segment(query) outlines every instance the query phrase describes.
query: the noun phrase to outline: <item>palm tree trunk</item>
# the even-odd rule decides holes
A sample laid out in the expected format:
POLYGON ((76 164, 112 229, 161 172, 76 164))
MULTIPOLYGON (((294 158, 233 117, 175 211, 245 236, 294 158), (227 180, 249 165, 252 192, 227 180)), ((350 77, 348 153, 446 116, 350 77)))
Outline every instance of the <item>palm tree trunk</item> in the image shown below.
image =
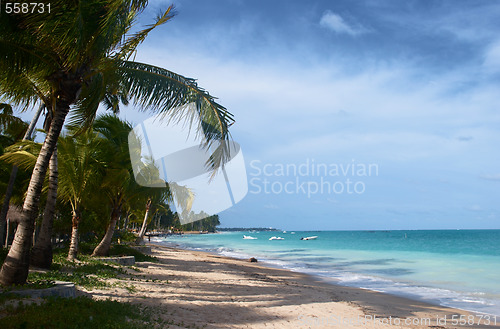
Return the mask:
MULTIPOLYGON (((4 199, 0 213, 0 246, 3 245, 3 240, 5 232, 4 233, 4 228, 6 221, 6 217, 9 209, 10 201, 13 191, 15 180, 17 176, 18 168, 17 166, 13 166, 5 194, 4 199)), ((36 124, 43 109, 46 104, 42 103, 33 118, 22 140, 31 140, 34 129, 36 124)))
POLYGON ((8 248, 10 229, 10 221, 8 218, 6 221, 6 230, 5 243, 4 248, 8 248))
POLYGON ((126 230, 128 229, 129 221, 130 211, 127 211, 125 218, 125 220, 122 226, 122 229, 126 230))
POLYGON ((112 238, 115 230, 116 225, 121 213, 121 205, 116 205, 118 206, 114 206, 112 211, 111 216, 110 222, 106 232, 102 240, 97 247, 93 250, 92 256, 106 256, 109 254, 109 250, 111 245, 112 238))
POLYGON ((52 263, 52 258, 53 254, 51 236, 52 238, 52 228, 57 196, 58 180, 57 147, 53 153, 49 165, 49 184, 46 203, 44 211, 44 215, 39 234, 31 253, 31 265, 43 268, 49 269, 52 263))
POLYGON ((146 206, 146 210, 143 222, 141 229, 139 233, 139 239, 142 239, 144 236, 146 232, 147 226, 147 222, 149 215, 151 204, 151 199, 148 199, 146 206))
POLYGON ((136 243, 139 244, 144 244, 143 242, 143 238, 146 232, 147 226, 147 222, 149 215, 151 204, 151 199, 149 198, 146 204, 146 210, 144 218, 141 229, 140 229, 138 237, 136 240, 136 243))
POLYGON ((79 235, 79 227, 80 217, 78 211, 76 210, 77 211, 73 211, 72 222, 72 232, 70 246, 67 259, 71 261, 75 260, 78 251, 79 235))
POLYGON ((16 232, 13 243, 5 260, 0 271, 0 284, 7 286, 15 284, 25 284, 28 275, 31 244, 35 221, 38 214, 39 200, 44 180, 51 156, 56 146, 58 138, 63 126, 65 118, 69 110, 69 103, 60 101, 57 105, 54 119, 52 120, 49 132, 48 132, 34 168, 26 195, 20 223, 16 232))

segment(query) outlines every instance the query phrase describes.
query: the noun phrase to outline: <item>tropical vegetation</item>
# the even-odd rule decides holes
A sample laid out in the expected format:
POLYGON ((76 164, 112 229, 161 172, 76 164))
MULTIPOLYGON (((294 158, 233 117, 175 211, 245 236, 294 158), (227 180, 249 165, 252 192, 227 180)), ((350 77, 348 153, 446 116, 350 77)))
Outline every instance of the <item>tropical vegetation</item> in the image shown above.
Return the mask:
MULTIPOLYGON (((99 107, 117 112, 121 104, 133 104, 136 108, 178 119, 193 116, 183 105, 194 104, 196 115, 202 120, 201 131, 208 142, 206 146, 217 146, 208 164, 215 170, 229 158, 226 143, 212 144, 229 138, 228 128, 232 122, 232 115, 192 79, 184 77, 165 69, 131 60, 138 47, 151 31, 169 21, 174 16, 172 5, 160 14, 152 24, 141 30, 133 25, 149 3, 145 0, 50 0, 51 12, 38 13, 0 14, 0 97, 3 102, 26 109, 42 105, 46 108, 45 140, 40 144, 24 141, 10 146, 4 160, 23 168, 30 180, 25 189, 21 178, 16 184, 17 188, 23 188, 25 192, 17 194, 21 212, 14 239, 0 271, 0 284, 6 286, 26 283, 30 261, 50 265, 53 231, 63 232, 70 225, 68 259, 74 259, 78 253, 79 240, 101 238, 94 251, 94 255, 107 254, 116 227, 127 228, 143 215, 145 223, 169 211, 166 202, 172 199, 170 191, 138 187, 133 179, 122 141, 130 125, 111 116, 95 119, 99 107), (31 255, 32 240, 38 218, 43 215, 38 241, 42 241, 31 255), (70 125, 64 134, 63 129, 68 115, 70 125), (40 204, 45 201, 45 208, 41 213, 40 204), (117 224, 123 217, 126 225, 117 224)), ((2 126, 2 135, 8 136, 7 129, 2 126)))

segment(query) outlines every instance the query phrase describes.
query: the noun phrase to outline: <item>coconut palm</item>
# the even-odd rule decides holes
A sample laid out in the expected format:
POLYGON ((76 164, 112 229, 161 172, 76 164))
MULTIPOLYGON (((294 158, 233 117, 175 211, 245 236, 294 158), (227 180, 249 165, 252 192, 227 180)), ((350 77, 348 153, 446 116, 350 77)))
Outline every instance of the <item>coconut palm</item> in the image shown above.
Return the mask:
MULTIPOLYGON (((52 241, 51 243, 53 218, 55 213, 58 182, 57 159, 57 153, 55 149, 49 163, 49 173, 45 209, 44 207, 43 218, 37 238, 31 254, 31 264, 38 267, 49 268, 52 262, 52 241)), ((4 199, 4 203, 9 202, 12 193, 8 193, 13 185, 13 180, 16 178, 19 166, 26 171, 32 171, 41 148, 40 144, 28 141, 31 137, 34 127, 44 106, 40 106, 25 134, 23 141, 15 144, 8 148, 8 152, 1 158, 13 165, 6 194, 4 199)), ((50 124, 50 117, 46 117, 45 124, 46 130, 50 124)))
MULTIPOLYGON (((51 13, 35 13, 12 15, 1 14, 0 24, 0 95, 15 103, 29 105, 42 97, 53 118, 34 169, 23 207, 22 220, 16 232, 13 244, 0 271, 0 285, 24 284, 27 278, 32 234, 44 178, 53 152, 66 117, 72 105, 77 105, 72 121, 87 126, 91 125, 99 104, 109 90, 118 90, 120 95, 126 95, 137 105, 155 112, 169 113, 172 109, 188 103, 195 103, 198 114, 202 121, 202 132, 210 143, 217 140, 229 138, 228 128, 232 121, 232 115, 204 90, 198 87, 195 81, 161 68, 129 60, 138 46, 147 36, 151 30, 169 21, 173 16, 171 7, 158 17, 154 24, 143 30, 130 36, 127 35, 139 15, 147 5, 147 0, 51 0, 51 13)), ((222 142, 210 163, 214 168, 223 164, 229 157, 226 144, 222 142)))
POLYGON ((33 247, 30 258, 30 264, 37 267, 49 269, 52 263, 53 254, 52 243, 52 230, 54 217, 56 208, 58 185, 58 168, 57 147, 51 156, 49 164, 49 170, 48 185, 45 208, 44 208, 42 221, 38 235, 33 247))
MULTIPOLYGON (((26 130, 28 127, 26 123, 16 116, 14 114, 11 105, 3 103, 0 103, 0 154, 3 153, 3 149, 20 139, 26 134, 31 134, 30 129, 26 130)), ((0 213, 0 246, 3 246, 4 236, 4 230, 11 197, 14 190, 14 182, 17 174, 18 168, 13 165, 6 186, 1 185, 0 189, 5 192, 3 197, 4 201, 0 213)), ((5 175, 8 171, 7 167, 1 169, 5 169, 5 175)), ((4 176, 2 172, 2 178, 4 176)))
POLYGON ((82 219, 81 217, 83 208, 86 200, 90 198, 92 192, 98 188, 104 174, 104 163, 101 159, 103 150, 101 146, 102 141, 94 131, 88 131, 75 137, 70 136, 66 136, 59 139, 58 148, 58 168, 60 177, 59 184, 59 195, 62 200, 70 204, 72 211, 72 230, 70 246, 68 254, 68 260, 74 260, 78 251, 79 231, 79 225, 82 219))
POLYGON ((172 200, 172 195, 170 189, 165 186, 165 181, 161 178, 159 169, 155 165, 153 160, 147 157, 144 162, 140 164, 142 166, 141 170, 138 170, 139 173, 135 180, 139 181, 148 182, 150 186, 164 186, 162 187, 147 188, 139 197, 139 203, 145 204, 145 210, 143 222, 137 238, 136 243, 143 243, 143 238, 146 232, 147 223, 149 219, 150 213, 154 213, 154 207, 160 203, 172 200))
MULTIPOLYGON (((53 153, 50 162, 45 207, 43 213, 43 217, 39 232, 31 254, 31 259, 30 264, 39 267, 48 269, 52 263, 52 232, 53 218, 55 213, 58 184, 58 172, 57 149, 53 153)), ((17 143, 7 149, 7 153, 0 157, 3 160, 12 164, 16 168, 20 168, 26 171, 32 171, 41 148, 41 144, 36 143, 29 141, 24 141, 21 143, 17 143)))
MULTIPOLYGON (((75 137, 69 135, 59 138, 58 145, 58 152, 54 151, 51 165, 58 167, 51 171, 59 173, 55 180, 59 180, 59 184, 51 184, 49 178, 47 197, 47 203, 55 202, 57 191, 53 191, 54 187, 59 189, 59 197, 61 201, 70 205, 72 213, 72 232, 70 250, 68 257, 71 261, 75 258, 78 248, 78 233, 81 216, 86 201, 90 199, 91 193, 98 188, 104 174, 105 164, 102 160, 105 150, 100 145, 103 141, 97 134, 89 130, 75 137), (59 154, 57 163, 53 163, 56 155, 59 154)), ((23 169, 29 169, 34 167, 42 145, 31 141, 22 141, 8 148, 6 153, 0 158, 23 169)), ((52 219, 53 214, 44 213, 41 231, 49 230, 51 233, 52 220, 46 222, 45 217, 52 219)), ((42 238, 50 240, 51 234, 43 235, 38 237, 37 242, 42 238)), ((54 207, 45 206, 53 212, 54 207)), ((50 254, 51 250, 42 250, 50 254)))
MULTIPOLYGON (((35 242, 31 253, 30 262, 31 265, 43 268, 49 269, 52 263, 53 250, 52 249, 52 229, 56 206, 58 186, 58 169, 57 146, 56 146, 50 159, 48 171, 49 170, 46 202, 43 214, 43 217, 38 236, 35 242)), ((50 112, 48 112, 44 125, 47 132, 50 125, 51 119, 50 112)))
POLYGON ((12 144, 17 140, 22 138, 27 128, 27 124, 22 120, 16 116, 15 116, 11 105, 4 103, 0 103, 0 134, 5 141, 1 141, 3 146, 4 142, 12 144))
POLYGON ((128 147, 128 136, 133 126, 113 115, 103 115, 96 120, 93 126, 94 131, 98 132, 103 139, 101 146, 107 151, 103 152, 106 167, 106 171, 101 184, 100 189, 106 196, 111 206, 111 213, 109 223, 105 235, 93 252, 92 256, 104 256, 108 254, 116 225, 120 217, 123 206, 131 198, 133 198, 144 189, 135 182, 129 156, 128 147))
MULTIPOLYGON (((14 165, 11 170, 5 193, 3 200, 2 208, 0 212, 0 245, 2 245, 3 233, 3 225, 6 221, 7 213, 9 209, 10 201, 14 188, 15 181, 17 176, 18 170, 17 166, 14 165)), ((26 124, 20 126, 20 119, 12 121, 9 118, 9 116, 16 118, 7 112, 8 111, 12 112, 10 105, 1 103, 0 105, 0 109, 2 112, 0 115, 0 126, 4 126, 6 123, 10 130, 13 128, 18 131, 15 138, 13 138, 17 140, 20 136, 20 132, 24 130, 24 125, 26 124)), ((34 116, 30 124, 25 131, 23 139, 26 140, 33 138, 35 126, 44 107, 43 103, 39 107, 34 116)))

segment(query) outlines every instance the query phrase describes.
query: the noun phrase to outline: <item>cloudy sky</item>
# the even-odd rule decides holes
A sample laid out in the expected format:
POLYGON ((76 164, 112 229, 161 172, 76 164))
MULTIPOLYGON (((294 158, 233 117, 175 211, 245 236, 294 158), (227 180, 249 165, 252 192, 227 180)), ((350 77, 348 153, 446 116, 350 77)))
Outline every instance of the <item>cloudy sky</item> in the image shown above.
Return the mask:
MULTIPOLYGON (((156 31, 140 49, 136 59, 163 67, 195 79, 235 115, 236 123, 232 128, 233 139, 241 144, 247 168, 249 192, 241 202, 220 214, 223 226, 271 226, 286 229, 370 229, 500 228, 500 96, 500 3, 493 1, 270 1, 221 0, 217 1, 178 0, 175 4, 178 15, 170 22, 156 31), (312 172, 315 165, 329 168, 328 172, 312 172), (302 165, 302 174, 292 171, 302 165), (375 164, 370 172, 361 170, 375 164)), ((153 2, 143 18, 150 17, 167 3, 153 2)), ((123 115, 129 120, 140 120, 129 112, 123 115)))
MULTIPOLYGON (((155 32, 139 49, 136 60, 163 67, 195 79, 235 115, 236 123, 231 130, 234 140, 240 143, 245 158, 250 191, 241 202, 220 214, 223 227, 277 227, 290 230, 307 229, 379 229, 500 228, 500 110, 500 3, 496 1, 446 0, 396 1, 368 0, 363 1, 233 0, 204 1, 180 0, 174 2, 178 16, 155 32), (314 165, 328 168, 328 172, 312 172, 314 165), (302 166, 306 174, 294 173, 292 169, 302 166), (373 171, 363 172, 370 164, 373 171), (291 169, 283 174, 282 167, 291 169)), ((145 24, 168 2, 152 1, 141 22, 145 24)), ((121 116, 136 123, 146 117, 126 110, 121 116)))

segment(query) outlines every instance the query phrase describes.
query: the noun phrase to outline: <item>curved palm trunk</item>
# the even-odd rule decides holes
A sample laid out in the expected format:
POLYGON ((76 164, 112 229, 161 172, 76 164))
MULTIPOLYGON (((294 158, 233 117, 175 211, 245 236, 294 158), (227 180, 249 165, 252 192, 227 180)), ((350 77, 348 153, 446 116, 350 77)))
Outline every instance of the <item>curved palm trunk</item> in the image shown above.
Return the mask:
MULTIPOLYGON (((56 107, 55 116, 51 123, 50 129, 46 137, 33 171, 23 207, 21 221, 16 232, 13 243, 5 260, 0 271, 0 284, 7 286, 15 284, 25 284, 28 275, 29 269, 30 250, 31 246, 35 220, 38 214, 39 201, 45 175, 48 168, 49 161, 56 146, 58 138, 63 126, 65 118, 69 110, 69 102, 59 101, 56 107)), ((79 91, 75 90, 74 99, 79 91)))
POLYGON ((121 213, 121 205, 116 205, 118 206, 114 206, 112 211, 111 216, 110 222, 106 232, 102 240, 97 247, 93 250, 92 256, 106 256, 109 254, 109 250, 111 245, 112 238, 115 230, 116 225, 121 213))
POLYGON ((147 228, 147 222, 149 215, 149 213, 151 208, 151 204, 152 202, 150 198, 147 202, 146 206, 146 210, 142 226, 139 234, 139 238, 143 238, 146 232, 147 228))
POLYGON ((79 229, 80 217, 78 209, 77 211, 73 211, 72 222, 72 232, 70 246, 67 259, 71 261, 75 260, 78 251, 79 235, 79 229))
POLYGON ((52 258, 53 254, 51 236, 52 238, 52 228, 57 196, 58 180, 57 147, 53 153, 49 165, 49 184, 46 205, 45 204, 44 214, 39 234, 31 253, 30 265, 39 267, 49 269, 52 263, 52 258))
POLYGON ((146 232, 147 226, 147 222, 149 215, 150 210, 152 201, 153 200, 149 199, 148 200, 146 204, 146 210, 142 226, 140 232, 139 230, 139 235, 136 241, 136 243, 141 243, 146 232))
MULTIPOLYGON (((4 226, 6 222, 6 219, 9 208, 11 196, 12 196, 14 185, 17 176, 18 168, 15 164, 12 168, 4 198, 4 199, 0 213, 0 246, 3 245, 3 240, 5 232, 4 231, 4 226)), ((22 140, 31 140, 34 129, 36 124, 43 109, 45 105, 42 103, 33 118, 22 140)))

